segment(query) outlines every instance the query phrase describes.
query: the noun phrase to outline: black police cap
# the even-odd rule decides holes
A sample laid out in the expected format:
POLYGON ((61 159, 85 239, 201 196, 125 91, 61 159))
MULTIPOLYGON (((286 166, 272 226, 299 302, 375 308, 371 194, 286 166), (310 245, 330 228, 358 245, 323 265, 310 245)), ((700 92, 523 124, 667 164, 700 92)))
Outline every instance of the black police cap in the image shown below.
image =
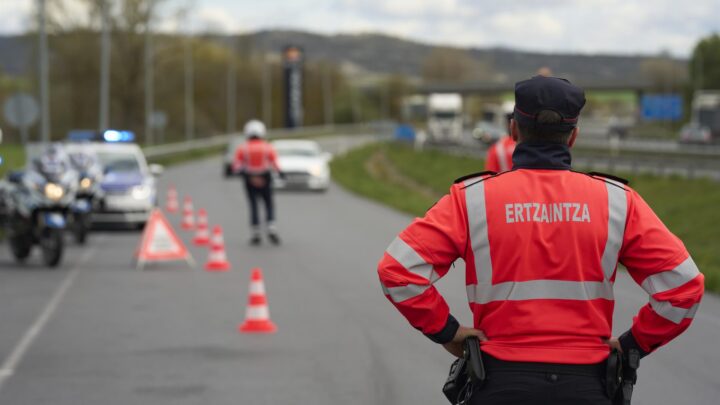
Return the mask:
POLYGON ((514 119, 523 126, 532 126, 543 131, 569 131, 576 127, 580 113, 586 101, 584 91, 567 80, 561 78, 541 76, 535 76, 530 79, 518 82, 515 86, 515 100, 514 119), (551 110, 557 112, 562 118, 562 122, 555 124, 537 123, 537 114, 544 110, 551 110))

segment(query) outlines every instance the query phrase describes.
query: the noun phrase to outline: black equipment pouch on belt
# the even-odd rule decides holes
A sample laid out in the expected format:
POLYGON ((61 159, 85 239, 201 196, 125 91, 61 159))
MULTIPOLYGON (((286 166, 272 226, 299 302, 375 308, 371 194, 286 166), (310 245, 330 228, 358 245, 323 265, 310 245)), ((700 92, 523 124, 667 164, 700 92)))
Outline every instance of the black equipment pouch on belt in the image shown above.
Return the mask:
POLYGON ((465 387, 468 383, 467 366, 466 362, 464 358, 458 358, 452 363, 448 377, 443 387, 443 392, 452 405, 457 404, 465 387))
POLYGON ((443 392, 452 405, 465 405, 472 395, 474 389, 480 389, 484 383, 485 377, 485 371, 482 360, 479 343, 477 337, 469 337, 464 342, 463 358, 457 359, 452 363, 448 377, 443 387, 443 392))
POLYGON ((637 370, 639 367, 640 353, 635 349, 629 349, 626 353, 620 354, 617 350, 613 350, 610 355, 607 362, 607 367, 606 388, 608 397, 612 399, 613 405, 630 405, 632 397, 633 390, 637 380, 637 370))

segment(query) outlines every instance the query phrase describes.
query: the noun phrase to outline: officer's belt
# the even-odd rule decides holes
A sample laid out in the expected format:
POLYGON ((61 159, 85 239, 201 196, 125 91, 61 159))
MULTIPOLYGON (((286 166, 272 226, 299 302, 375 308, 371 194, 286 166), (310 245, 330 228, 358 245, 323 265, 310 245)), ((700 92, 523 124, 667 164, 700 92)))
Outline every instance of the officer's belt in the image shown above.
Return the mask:
POLYGON ((593 364, 562 364, 550 363, 522 362, 506 361, 495 358, 483 352, 482 356, 486 371, 490 374, 494 372, 531 372, 561 374, 572 375, 578 375, 604 378, 606 374, 606 361, 593 364))

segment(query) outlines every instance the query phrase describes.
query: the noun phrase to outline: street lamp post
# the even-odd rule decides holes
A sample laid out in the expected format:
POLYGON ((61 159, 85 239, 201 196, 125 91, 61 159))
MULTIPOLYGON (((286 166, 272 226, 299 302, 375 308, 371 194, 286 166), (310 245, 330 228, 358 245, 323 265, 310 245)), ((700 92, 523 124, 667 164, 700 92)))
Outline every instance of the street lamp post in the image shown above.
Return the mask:
POLYGON ((39 73, 41 108, 41 121, 40 126, 42 142, 49 142, 50 138, 50 119, 49 96, 49 80, 48 57, 48 53, 46 29, 46 0, 38 0, 39 48, 39 73))
POLYGON ((155 2, 151 0, 148 9, 145 31, 144 73, 145 101, 145 142, 150 145, 154 144, 153 120, 154 116, 154 77, 153 60, 154 56, 153 39, 151 27, 155 2))
POLYGON ((272 124, 272 78, 272 64, 269 62, 267 57, 263 54, 262 65, 262 100, 263 120, 269 128, 272 124))
POLYGON ((100 4, 101 12, 101 38, 100 61, 100 73, 99 116, 98 129, 102 131, 108 129, 109 125, 109 110, 110 88, 110 82, 109 78, 110 74, 111 43, 109 13, 109 5, 107 0, 102 0, 100 4))
POLYGON ((184 66, 184 85, 185 119, 185 132, 186 140, 190 140, 194 138, 194 106, 193 104, 194 90, 192 50, 192 37, 190 31, 186 35, 184 53, 185 51, 184 66))
POLYGON ((236 115, 236 108, 237 104, 236 95, 237 90, 236 79, 236 45, 235 38, 231 35, 228 46, 229 50, 229 56, 227 68, 226 86, 227 118, 227 133, 234 133, 236 130, 236 124, 237 120, 236 115))
POLYGON ((325 125, 329 126, 334 124, 334 108, 332 96, 332 88, 330 64, 327 62, 323 64, 322 73, 322 85, 324 108, 324 120, 325 125))

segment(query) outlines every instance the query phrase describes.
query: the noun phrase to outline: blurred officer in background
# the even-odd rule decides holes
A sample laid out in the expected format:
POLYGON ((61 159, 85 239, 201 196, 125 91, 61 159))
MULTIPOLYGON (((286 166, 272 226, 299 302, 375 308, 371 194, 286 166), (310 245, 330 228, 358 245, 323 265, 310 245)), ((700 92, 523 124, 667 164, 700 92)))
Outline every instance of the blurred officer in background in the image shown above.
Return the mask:
POLYGON ((516 143, 512 138, 510 134, 510 122, 513 116, 514 107, 514 103, 510 102, 503 103, 503 113, 505 114, 507 131, 508 131, 507 135, 503 136, 490 147, 486 153, 485 170, 497 173, 505 172, 512 168, 512 156, 515 149, 516 143))
POLYGON ((265 140, 266 134, 266 127, 260 120, 251 120, 246 123, 243 131, 247 141, 237 147, 233 168, 235 172, 243 176, 250 208, 251 233, 252 232, 250 243, 255 246, 261 244, 261 232, 258 208, 258 199, 262 199, 265 207, 267 236, 271 243, 276 244, 281 243, 276 228, 272 184, 272 171, 282 174, 278 165, 276 152, 272 145, 265 140))
POLYGON ((570 150, 578 135, 577 120, 585 102, 584 91, 564 79, 538 76, 516 84, 514 117, 510 133, 517 142, 511 171, 496 175, 477 173, 458 179, 447 194, 420 219, 416 220, 389 245, 377 269, 384 293, 413 326, 460 358, 463 340, 469 336, 478 336, 487 376, 483 386, 474 389, 469 404, 611 404, 603 382, 611 348, 642 357, 672 340, 690 326, 704 291, 704 279, 681 241, 666 228, 646 203, 624 180, 607 175, 572 172, 570 150), (618 262, 623 264, 632 278, 649 294, 649 303, 640 309, 631 328, 618 338, 611 337, 614 302, 613 290, 618 262), (466 264, 466 286, 475 328, 460 326, 433 284, 461 257, 466 264))

